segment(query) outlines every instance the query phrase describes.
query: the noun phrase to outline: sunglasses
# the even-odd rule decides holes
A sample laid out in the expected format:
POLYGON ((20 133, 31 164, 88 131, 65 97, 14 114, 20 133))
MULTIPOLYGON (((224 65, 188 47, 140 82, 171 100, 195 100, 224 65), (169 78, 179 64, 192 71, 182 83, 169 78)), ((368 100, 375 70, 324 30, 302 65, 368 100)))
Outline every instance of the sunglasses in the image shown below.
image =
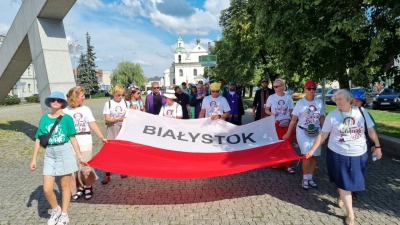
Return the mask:
POLYGON ((153 87, 153 89, 160 89, 160 87, 153 87))
POLYGON ((280 86, 273 86, 273 88, 278 88, 282 86, 280 86))
POLYGON ((305 88, 309 91, 314 90, 315 92, 316 88, 305 88))
POLYGON ((51 98, 49 101, 52 103, 56 102, 58 103, 62 103, 65 101, 63 99, 51 98))
POLYGON ((121 97, 119 96, 123 96, 123 94, 116 94, 116 96, 121 97))
POLYGON ((211 90, 212 93, 219 93, 219 91, 211 90))

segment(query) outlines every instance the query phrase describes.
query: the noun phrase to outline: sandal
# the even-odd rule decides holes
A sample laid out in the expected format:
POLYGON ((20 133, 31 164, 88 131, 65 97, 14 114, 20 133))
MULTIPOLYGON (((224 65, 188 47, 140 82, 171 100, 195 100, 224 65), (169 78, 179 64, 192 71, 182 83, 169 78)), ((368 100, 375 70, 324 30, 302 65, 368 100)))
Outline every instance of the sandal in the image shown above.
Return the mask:
POLYGON ((72 201, 76 201, 81 197, 84 195, 84 190, 80 189, 78 189, 76 194, 71 197, 72 201))
POLYGON ((308 183, 311 187, 316 188, 318 187, 317 183, 316 183, 312 180, 308 180, 308 183))
POLYGON ((295 174, 295 170, 294 172, 293 168, 289 167, 287 167, 287 172, 290 174, 295 174))
POLYGON ((92 198, 93 192, 92 186, 88 187, 86 187, 84 191, 85 197, 84 195, 85 200, 88 200, 92 198))
POLYGON ((302 186, 304 190, 308 190, 309 189, 309 185, 308 180, 304 179, 302 181, 302 186))

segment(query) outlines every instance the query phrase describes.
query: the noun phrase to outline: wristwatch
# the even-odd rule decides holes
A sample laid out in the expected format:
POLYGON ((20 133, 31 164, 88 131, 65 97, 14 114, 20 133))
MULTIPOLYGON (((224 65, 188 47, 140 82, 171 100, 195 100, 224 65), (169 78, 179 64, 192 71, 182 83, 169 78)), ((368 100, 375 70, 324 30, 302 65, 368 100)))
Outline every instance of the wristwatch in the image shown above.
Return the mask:
POLYGON ((220 115, 218 115, 218 117, 220 120, 222 116, 220 115))

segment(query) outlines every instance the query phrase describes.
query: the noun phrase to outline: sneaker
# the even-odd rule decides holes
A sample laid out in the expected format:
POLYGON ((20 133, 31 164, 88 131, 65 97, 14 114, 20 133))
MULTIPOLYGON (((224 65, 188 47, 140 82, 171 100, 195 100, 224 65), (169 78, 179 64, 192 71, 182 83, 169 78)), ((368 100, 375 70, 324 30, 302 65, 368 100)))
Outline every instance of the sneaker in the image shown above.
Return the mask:
POLYGON ((312 180, 308 180, 308 183, 311 187, 316 188, 318 187, 317 183, 316 183, 312 180))
POLYGON ((61 207, 59 206, 58 205, 56 209, 52 209, 51 212, 50 219, 49 219, 47 224, 50 225, 56 225, 58 221, 60 216, 61 216, 61 207))
POLYGON ((68 214, 65 214, 60 216, 58 221, 56 225, 65 225, 69 223, 69 219, 68 214))
POLYGON ((304 190, 308 190, 309 188, 309 184, 307 179, 303 179, 302 182, 302 186, 304 190))
POLYGON ((101 183, 104 185, 109 183, 110 181, 110 176, 108 176, 106 175, 103 179, 101 183))

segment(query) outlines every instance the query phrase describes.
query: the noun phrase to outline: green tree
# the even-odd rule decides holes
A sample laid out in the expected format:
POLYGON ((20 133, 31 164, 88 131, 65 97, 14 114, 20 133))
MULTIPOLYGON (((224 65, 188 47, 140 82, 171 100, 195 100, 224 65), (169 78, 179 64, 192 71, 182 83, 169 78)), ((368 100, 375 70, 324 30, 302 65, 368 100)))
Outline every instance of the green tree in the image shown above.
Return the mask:
POLYGON ((99 85, 95 62, 96 56, 95 57, 94 47, 91 45, 90 40, 91 40, 90 35, 86 32, 87 50, 85 54, 81 53, 78 68, 77 83, 82 86, 83 86, 87 93, 88 94, 90 95, 97 92, 99 89, 99 85))
POLYGON ((276 72, 290 83, 300 82, 310 78, 318 80, 325 78, 329 80, 338 80, 342 88, 346 87, 350 79, 357 85, 365 86, 374 79, 373 75, 384 70, 386 64, 393 59, 398 57, 400 52, 400 5, 394 0, 363 0, 345 1, 335 0, 331 1, 311 0, 255 0, 251 1, 243 0, 232 0, 229 8, 221 12, 220 24, 223 28, 223 38, 215 45, 215 53, 218 57, 219 61, 216 69, 219 74, 226 76, 231 72, 236 76, 242 77, 246 80, 250 80, 257 70, 261 69, 263 73, 273 79, 276 72))
POLYGON ((124 84, 125 88, 127 88, 133 84, 134 83, 138 86, 142 86, 146 83, 146 78, 140 65, 141 64, 135 64, 131 62, 127 61, 123 61, 118 64, 116 69, 113 70, 113 75, 111 81, 112 85, 120 84, 124 84))

